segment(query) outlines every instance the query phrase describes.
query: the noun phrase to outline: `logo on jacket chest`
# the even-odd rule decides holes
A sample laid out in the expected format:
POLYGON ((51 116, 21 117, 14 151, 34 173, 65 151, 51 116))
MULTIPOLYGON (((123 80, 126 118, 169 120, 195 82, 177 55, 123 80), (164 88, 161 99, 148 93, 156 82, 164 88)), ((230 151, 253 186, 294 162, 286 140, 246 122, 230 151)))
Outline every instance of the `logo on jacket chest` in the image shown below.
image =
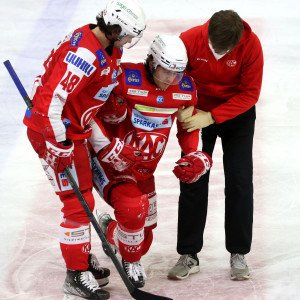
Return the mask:
POLYGON ((140 86, 142 85, 142 79, 141 72, 139 70, 125 69, 126 83, 127 85, 140 86))
POLYGON ((138 148, 139 149, 144 152, 144 160, 147 161, 151 161, 156 159, 160 157, 163 153, 165 149, 168 140, 167 136, 159 133, 153 132, 140 132, 136 133, 135 131, 131 131, 126 135, 124 139, 125 143, 138 148))
POLYGON ((227 66, 231 67, 235 67, 237 65, 237 61, 235 60, 228 60, 226 63, 227 66))

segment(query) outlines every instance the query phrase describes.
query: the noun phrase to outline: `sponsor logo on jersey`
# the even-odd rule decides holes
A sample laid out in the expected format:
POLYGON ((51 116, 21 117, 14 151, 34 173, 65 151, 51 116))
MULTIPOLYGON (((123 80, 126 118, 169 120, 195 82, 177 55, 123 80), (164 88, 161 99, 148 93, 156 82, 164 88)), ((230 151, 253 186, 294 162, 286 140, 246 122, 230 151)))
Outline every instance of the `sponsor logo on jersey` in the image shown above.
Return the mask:
POLYGON ((96 51, 96 53, 95 53, 98 59, 100 68, 102 68, 106 66, 107 66, 107 60, 105 55, 102 49, 98 49, 100 50, 96 51))
POLYGON ((31 112, 27 107, 25 114, 28 118, 31 118, 31 112))
POLYGON ((198 61, 201 61, 208 62, 208 60, 203 58, 197 58, 198 61))
POLYGON ((142 114, 142 113, 135 109, 134 110, 133 108, 132 113, 131 121, 134 127, 149 131, 152 131, 159 128, 171 128, 172 124, 172 121, 171 116, 167 117, 158 117, 146 116, 142 114))
POLYGON ((96 70, 96 67, 89 63, 79 56, 73 52, 71 51, 70 50, 64 60, 65 63, 74 65, 76 67, 80 70, 88 77, 96 70))
MULTIPOLYGON (((151 161, 161 157, 165 149, 168 139, 166 135, 160 133, 154 132, 150 132, 146 131, 140 132, 131 131, 125 136, 124 141, 125 143, 135 147, 139 147, 139 150, 143 151, 144 159, 146 162, 151 161)), ((145 174, 153 172, 153 170, 147 169, 139 169, 140 174, 145 174)))
POLYGON ((105 187, 109 182, 109 181, 103 169, 96 158, 93 158, 91 161, 92 170, 93 178, 94 185, 96 186, 102 196, 103 196, 103 191, 105 187))
POLYGON ((114 68, 112 75, 112 82, 115 82, 117 77, 117 72, 114 68))
MULTIPOLYGON (((58 175, 60 186, 60 191, 63 191, 72 190, 72 188, 64 173, 58 173, 58 175)), ((70 171, 74 179, 78 186, 79 183, 78 182, 77 174, 74 166, 74 162, 73 161, 72 168, 70 168, 70 171)))
POLYGON ((141 72, 139 70, 125 69, 126 83, 128 85, 140 86, 142 85, 142 81, 141 72))
POLYGON ((176 100, 191 100, 192 98, 193 97, 189 94, 175 93, 171 94, 173 95, 173 99, 176 100))
POLYGON ((106 101, 110 95, 110 94, 112 90, 118 83, 119 82, 114 82, 116 83, 110 84, 110 85, 106 87, 102 87, 97 93, 94 97, 94 99, 104 101, 106 101))
POLYGON ((81 31, 79 32, 77 32, 73 34, 70 42, 70 46, 73 47, 77 47, 79 43, 82 38, 83 32, 81 31))
POLYGON ((141 112, 146 112, 160 114, 172 114, 176 112, 177 112, 178 108, 165 108, 153 107, 137 104, 135 104, 135 109, 136 109, 141 112))
POLYGON ((148 96, 149 91, 145 90, 133 89, 128 89, 127 94, 131 95, 140 96, 144 96, 144 97, 148 96))
POLYGON ((101 76, 104 75, 108 75, 110 72, 110 67, 107 68, 102 70, 101 75, 101 76))
POLYGON ((227 66, 231 67, 235 67, 237 65, 237 61, 235 60, 228 60, 226 63, 227 66))
POLYGON ((194 90, 191 79, 188 77, 184 77, 181 82, 180 85, 180 89, 184 91, 194 91, 194 90))
POLYGON ((158 104, 162 104, 164 101, 164 100, 163 96, 158 96, 156 100, 158 104))

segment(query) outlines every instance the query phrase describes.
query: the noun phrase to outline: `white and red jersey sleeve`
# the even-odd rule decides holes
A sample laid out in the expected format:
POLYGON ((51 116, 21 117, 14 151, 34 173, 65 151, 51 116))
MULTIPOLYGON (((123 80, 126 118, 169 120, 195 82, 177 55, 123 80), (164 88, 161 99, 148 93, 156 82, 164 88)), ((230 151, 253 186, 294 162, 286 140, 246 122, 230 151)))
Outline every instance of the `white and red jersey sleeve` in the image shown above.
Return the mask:
MULTIPOLYGON (((171 85, 164 91, 148 81, 145 68, 142 62, 137 64, 131 63, 121 63, 122 73, 119 80, 119 84, 113 92, 119 94, 126 100, 128 113, 126 119, 121 123, 117 125, 104 124, 105 129, 110 136, 118 137, 126 143, 138 148, 144 152, 144 160, 136 165, 132 171, 138 180, 144 180, 152 176, 163 153, 170 135, 170 131, 176 117, 179 107, 183 106, 192 106, 197 104, 196 88, 191 77, 185 76, 179 85, 171 85)), ((188 133, 179 128, 178 137, 180 145, 184 151, 191 152, 197 150, 199 142, 199 131, 188 133)))
POLYGON ((37 131, 41 131, 46 138, 53 138, 58 142, 65 140, 68 137, 72 139, 84 139, 89 137, 91 133, 91 124, 93 117, 108 98, 113 88, 118 84, 117 79, 122 52, 118 48, 113 48, 111 55, 106 52, 92 31, 95 25, 87 25, 76 30, 69 35, 53 49, 51 53, 43 65, 43 71, 41 75, 35 82, 32 99, 34 107, 31 112, 27 111, 24 120, 25 125, 37 131))

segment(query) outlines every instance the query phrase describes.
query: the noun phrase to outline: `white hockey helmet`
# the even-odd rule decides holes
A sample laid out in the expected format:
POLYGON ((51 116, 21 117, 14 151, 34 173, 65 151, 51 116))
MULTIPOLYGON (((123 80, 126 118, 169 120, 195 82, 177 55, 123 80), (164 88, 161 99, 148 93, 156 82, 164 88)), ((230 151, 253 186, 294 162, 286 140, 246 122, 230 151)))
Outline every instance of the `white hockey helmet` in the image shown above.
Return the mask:
POLYGON ((167 70, 178 72, 184 72, 187 64, 188 60, 186 49, 184 44, 178 36, 161 34, 162 35, 157 35, 151 44, 149 48, 148 55, 153 55, 153 64, 154 70, 159 65, 167 70))
POLYGON ((135 39, 131 42, 130 47, 137 43, 142 36, 144 31, 146 27, 146 17, 143 9, 140 4, 137 0, 119 0, 121 1, 114 0, 110 0, 107 5, 103 12, 103 18, 106 25, 114 25, 116 24, 121 26, 122 30, 119 37, 119 41, 120 40, 127 35, 135 39))

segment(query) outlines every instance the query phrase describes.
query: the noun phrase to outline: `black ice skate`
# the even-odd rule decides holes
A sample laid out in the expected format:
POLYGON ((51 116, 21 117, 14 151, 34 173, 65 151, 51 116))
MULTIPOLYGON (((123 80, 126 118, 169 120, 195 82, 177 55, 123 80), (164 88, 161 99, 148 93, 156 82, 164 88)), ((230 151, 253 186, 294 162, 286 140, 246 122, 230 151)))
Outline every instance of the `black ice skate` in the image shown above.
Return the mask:
POLYGON ((123 268, 127 275, 127 276, 132 283, 135 287, 140 288, 144 286, 145 284, 145 279, 147 278, 142 264, 141 261, 133 262, 134 263, 126 262, 123 258, 122 260, 122 264, 123 268))
POLYGON ((81 297, 86 299, 90 299, 105 300, 110 298, 110 294, 106 291, 101 289, 98 284, 92 273, 88 271, 75 271, 67 270, 67 275, 64 283, 63 288, 64 293, 81 297))
MULTIPOLYGON (((99 225, 106 238, 107 238, 107 231, 109 223, 110 223, 113 221, 114 221, 109 214, 105 212, 101 213, 100 212, 99 210, 96 210, 96 214, 99 225)), ((106 246, 102 244, 102 246, 104 253, 108 256, 110 256, 107 249, 106 250, 106 246)), ((110 244, 111 247, 114 252, 114 254, 117 254, 118 251, 116 246, 110 244)))
POLYGON ((108 278, 110 275, 110 270, 106 268, 100 267, 100 265, 95 255, 91 253, 89 255, 88 262, 89 266, 87 270, 88 271, 92 272, 100 287, 102 287, 108 284, 109 283, 109 279, 108 278))

